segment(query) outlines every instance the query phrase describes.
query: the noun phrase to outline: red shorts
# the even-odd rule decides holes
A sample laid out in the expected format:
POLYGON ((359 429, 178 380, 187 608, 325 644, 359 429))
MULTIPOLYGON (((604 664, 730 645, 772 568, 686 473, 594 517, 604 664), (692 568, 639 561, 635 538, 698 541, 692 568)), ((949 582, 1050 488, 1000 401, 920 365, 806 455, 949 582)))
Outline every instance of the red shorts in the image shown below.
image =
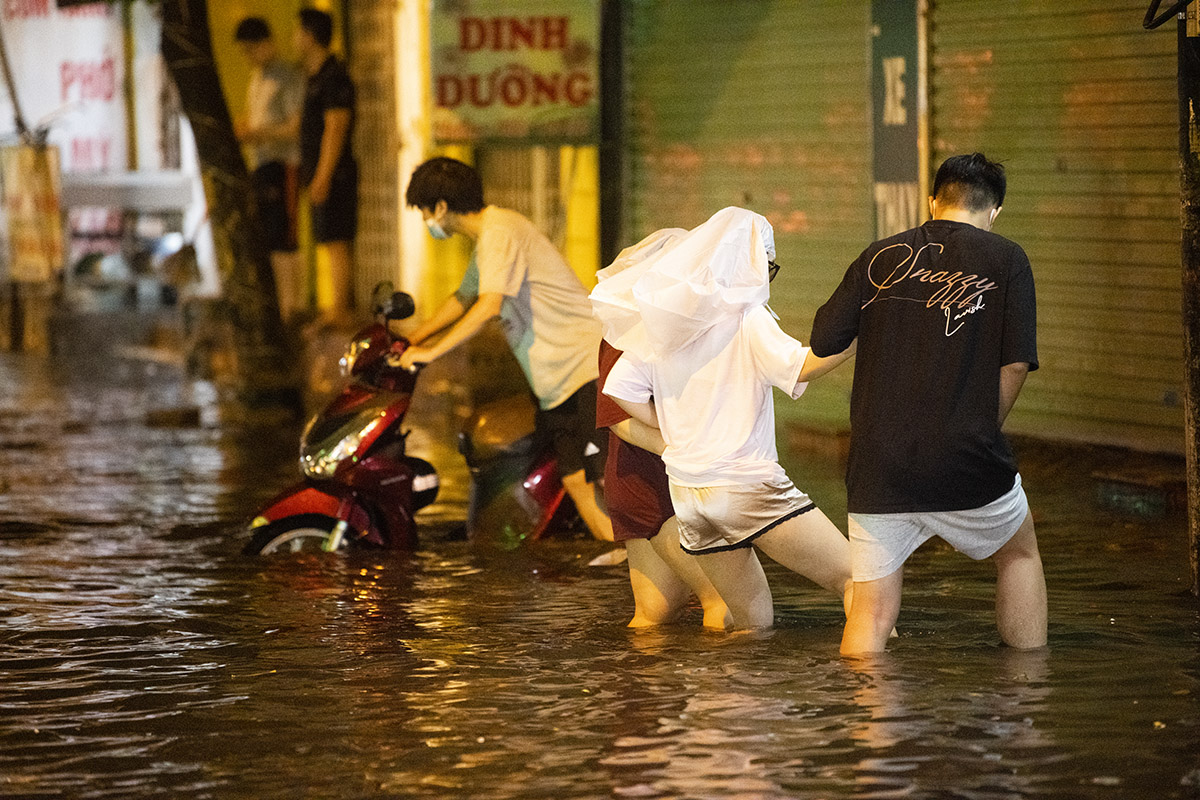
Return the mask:
POLYGON ((605 469, 605 497, 616 541, 652 538, 674 513, 665 466, 659 456, 630 444, 610 432, 609 448, 605 469))
MULTIPOLYGON (((611 432, 605 466, 605 498, 616 541, 652 538, 674 513, 664 464, 660 457, 626 442, 611 432)), ((606 428, 630 418, 616 402, 606 395, 598 392, 596 400, 597 428, 606 428)), ((603 340, 600 345, 598 361, 598 387, 602 387, 609 372, 622 353, 603 340)))

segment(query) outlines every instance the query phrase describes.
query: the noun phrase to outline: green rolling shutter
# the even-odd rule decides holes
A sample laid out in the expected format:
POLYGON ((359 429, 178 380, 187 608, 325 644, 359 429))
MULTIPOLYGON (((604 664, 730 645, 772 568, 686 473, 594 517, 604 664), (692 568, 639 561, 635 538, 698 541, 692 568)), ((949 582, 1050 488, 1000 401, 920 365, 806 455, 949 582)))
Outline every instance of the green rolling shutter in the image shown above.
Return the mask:
MULTIPOLYGON (((1180 314, 1178 161, 1174 34, 1170 27, 1150 34, 1140 28, 1145 3, 1095 0, 956 0, 932 4, 929 21, 931 165, 952 154, 979 149, 1007 165, 1011 188, 996 230, 1025 246, 1038 279, 1041 371, 1032 375, 1010 420, 1010 430, 1174 452, 1182 448, 1182 344, 1180 314)), ((626 154, 622 245, 663 226, 694 226, 721 207, 737 203, 765 214, 775 226, 782 272, 773 289, 773 304, 787 331, 805 340, 813 313, 871 238, 868 4, 705 0, 682 3, 642 0, 625 6, 626 154)), ((842 370, 815 384, 801 402, 778 404, 780 419, 846 425, 850 370, 842 370)))
POLYGON ((956 0, 934 4, 930 28, 932 165, 955 153, 979 150, 1005 163, 1009 179, 1008 197, 994 230, 1020 243, 1029 254, 1037 283, 1041 371, 1030 376, 1008 426, 1035 435, 1172 451, 1182 450, 1182 337, 1180 299, 1178 136, 1174 24, 1151 33, 1141 28, 1146 2, 1027 0, 956 0))
MULTIPOLYGON (((622 247, 661 227, 694 227, 720 208, 738 204, 763 214, 773 223, 782 271, 772 287, 772 303, 786 331, 806 342, 814 312, 839 282, 847 266, 873 238, 868 53, 868 5, 834 0, 815 2, 692 0, 688 2, 645 2, 628 3, 625 10, 627 153, 622 247)), ((845 369, 814 385, 801 401, 776 403, 779 419, 847 425, 851 370, 845 369)))

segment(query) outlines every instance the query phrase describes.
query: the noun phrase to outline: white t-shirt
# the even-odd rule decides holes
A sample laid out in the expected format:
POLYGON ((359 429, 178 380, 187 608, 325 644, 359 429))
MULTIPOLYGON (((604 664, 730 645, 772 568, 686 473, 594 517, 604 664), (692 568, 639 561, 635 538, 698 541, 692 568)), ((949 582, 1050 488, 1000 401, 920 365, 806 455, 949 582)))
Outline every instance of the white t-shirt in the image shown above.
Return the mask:
MULTIPOLYGON (((302 74, 294 67, 280 59, 275 59, 264 66, 253 70, 248 84, 246 109, 247 122, 252 129, 281 125, 300 113, 303 97, 304 86, 302 74)), ((299 141, 265 141, 248 146, 253 168, 276 161, 294 164, 299 162, 299 141)))
POLYGON ((653 363, 645 363, 626 351, 610 372, 602 391, 611 397, 637 403, 653 400, 666 447, 663 457, 670 479, 678 485, 694 487, 739 484, 783 479, 787 476, 777 460, 772 385, 798 398, 808 384, 796 384, 809 349, 782 331, 766 306, 759 306, 739 317, 716 324, 692 344, 653 363))
POLYGON ((527 218, 512 210, 487 205, 483 211, 480 233, 472 260, 456 294, 468 306, 482 293, 504 294, 500 317, 506 338, 542 408, 551 409, 568 399, 576 390, 598 377, 598 353, 601 334, 599 322, 594 318, 586 289, 551 242, 527 218))

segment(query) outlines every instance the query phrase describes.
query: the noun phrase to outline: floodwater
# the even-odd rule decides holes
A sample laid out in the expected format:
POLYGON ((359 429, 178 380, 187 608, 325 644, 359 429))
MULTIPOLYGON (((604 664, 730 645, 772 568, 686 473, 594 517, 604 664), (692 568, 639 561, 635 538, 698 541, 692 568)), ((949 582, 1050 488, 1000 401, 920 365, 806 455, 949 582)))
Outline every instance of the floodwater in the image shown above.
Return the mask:
MULTIPOLYGON (((1019 653, 998 646, 991 613, 992 570, 939 549, 922 549, 909 564, 900 638, 886 656, 853 664, 837 656, 841 617, 835 600, 771 567, 778 626, 768 635, 702 633, 697 609, 676 625, 643 633, 627 630, 632 601, 624 567, 586 567, 604 545, 563 539, 513 553, 478 550, 448 534, 462 507, 461 466, 427 426, 423 442, 450 477, 446 498, 426 520, 424 545, 417 554, 261 559, 240 556, 242 525, 255 507, 294 476, 296 425, 221 422, 202 386, 183 399, 175 382, 128 364, 55 375, 41 358, 4 354, 0 364, 0 798, 1200 798, 1200 613, 1188 585, 1185 524, 1178 513, 1157 521, 1127 519, 1097 510, 1087 469, 1098 456, 1049 450, 1028 456, 1022 472, 1037 516, 1050 593, 1049 652, 1019 653), (144 425, 146 410, 183 400, 200 402, 204 421, 194 428, 144 425)), ((789 459, 789 472, 839 522, 845 513, 837 464, 823 458, 789 459)))

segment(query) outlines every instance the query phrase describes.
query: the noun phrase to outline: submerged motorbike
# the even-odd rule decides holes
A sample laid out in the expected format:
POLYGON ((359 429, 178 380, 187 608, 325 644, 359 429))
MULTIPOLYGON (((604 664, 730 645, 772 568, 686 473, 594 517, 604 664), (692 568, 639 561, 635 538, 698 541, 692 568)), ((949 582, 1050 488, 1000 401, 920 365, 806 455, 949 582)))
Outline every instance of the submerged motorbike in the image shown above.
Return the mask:
POLYGON ((407 431, 402 428, 417 381, 417 374, 390 364, 388 356, 403 352, 409 342, 388 332, 388 322, 410 317, 415 311, 411 295, 376 289, 376 322, 355 335, 340 363, 344 375, 351 379, 337 396, 309 422, 301 438, 300 467, 305 479, 271 499, 251 523, 251 539, 244 549, 247 555, 369 548, 410 550, 416 547, 417 535, 414 514, 437 498, 439 475, 428 461, 405 454, 407 431))
MULTIPOLYGON (((388 322, 409 318, 415 310, 411 296, 383 284, 375 290, 376 322, 355 335, 341 361, 342 372, 350 379, 340 393, 309 422, 301 438, 300 467, 305 479, 277 495, 261 509, 250 524, 251 537, 243 552, 251 555, 371 548, 413 550, 418 542, 414 513, 435 501, 440 482, 433 464, 405 453, 407 432, 402 428, 418 375, 394 365, 391 359, 410 346, 406 339, 390 334, 388 322)), ((555 531, 585 530, 561 482, 552 450, 539 444, 534 434, 535 405, 531 395, 505 397, 477 408, 459 435, 459 447, 471 474, 466 526, 467 538, 504 549, 513 549, 555 531)))
POLYGON ((534 431, 536 405, 531 395, 504 398, 483 405, 474 412, 459 435, 459 451, 464 457, 471 474, 467 527, 467 537, 505 549, 515 549, 526 541, 535 541, 552 533, 587 531, 560 479, 553 450, 539 442, 534 431))

